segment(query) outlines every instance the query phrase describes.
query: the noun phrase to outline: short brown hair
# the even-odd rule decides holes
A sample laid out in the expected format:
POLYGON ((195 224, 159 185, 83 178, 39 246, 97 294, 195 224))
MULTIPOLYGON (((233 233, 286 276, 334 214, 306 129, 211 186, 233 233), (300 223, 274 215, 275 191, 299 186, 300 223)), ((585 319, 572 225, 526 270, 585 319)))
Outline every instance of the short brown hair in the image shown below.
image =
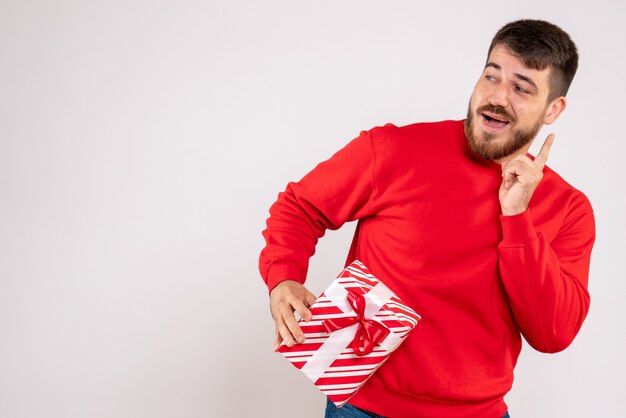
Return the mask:
POLYGON ((550 89, 548 101, 560 96, 565 96, 577 71, 578 63, 578 54, 577 47, 568 34, 559 27, 547 21, 525 19, 507 23, 496 34, 492 40, 488 53, 488 58, 495 45, 504 45, 520 57, 527 67, 542 70, 549 67, 551 71, 550 78, 550 89))

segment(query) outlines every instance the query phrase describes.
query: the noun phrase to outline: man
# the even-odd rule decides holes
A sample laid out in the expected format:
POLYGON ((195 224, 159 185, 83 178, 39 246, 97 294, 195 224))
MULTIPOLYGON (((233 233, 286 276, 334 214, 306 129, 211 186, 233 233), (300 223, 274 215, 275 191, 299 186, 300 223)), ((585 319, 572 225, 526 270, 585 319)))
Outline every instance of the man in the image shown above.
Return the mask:
POLYGON ((521 334, 535 350, 553 353, 564 349, 572 342, 588 312, 590 300, 587 289, 590 254, 596 234, 592 209, 587 198, 545 165, 555 136, 549 135, 535 159, 526 153, 543 124, 552 124, 566 108, 566 93, 577 69, 578 53, 569 36, 555 25, 539 20, 522 20, 506 24, 493 38, 485 67, 472 93, 466 120, 415 124, 403 127, 388 125, 366 131, 295 184, 291 182, 272 207, 264 234, 267 244, 260 256, 260 271, 270 290, 271 311, 276 324, 275 350, 282 341, 289 347, 304 340, 293 311, 310 320, 309 305, 316 299, 304 286, 309 257, 326 229, 337 229, 346 221, 359 220, 348 262, 358 258, 423 318, 418 327, 341 410, 328 403, 326 416, 449 417, 508 417, 504 396, 512 386, 514 369, 521 347, 521 334))

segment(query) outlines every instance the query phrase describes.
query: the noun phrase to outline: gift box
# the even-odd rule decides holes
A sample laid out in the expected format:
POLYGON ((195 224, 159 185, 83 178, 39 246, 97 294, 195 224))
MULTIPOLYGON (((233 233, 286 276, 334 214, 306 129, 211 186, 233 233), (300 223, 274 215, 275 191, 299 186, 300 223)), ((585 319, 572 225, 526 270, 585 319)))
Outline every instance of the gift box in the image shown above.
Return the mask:
POLYGON ((300 321, 300 326, 305 336, 305 341, 290 348, 283 344, 279 347, 278 351, 309 378, 328 398, 338 406, 345 404, 378 368, 388 359, 390 355, 404 340, 420 320, 420 316, 397 297, 386 285, 373 275, 363 263, 354 260, 310 307, 312 318, 309 322, 300 321))

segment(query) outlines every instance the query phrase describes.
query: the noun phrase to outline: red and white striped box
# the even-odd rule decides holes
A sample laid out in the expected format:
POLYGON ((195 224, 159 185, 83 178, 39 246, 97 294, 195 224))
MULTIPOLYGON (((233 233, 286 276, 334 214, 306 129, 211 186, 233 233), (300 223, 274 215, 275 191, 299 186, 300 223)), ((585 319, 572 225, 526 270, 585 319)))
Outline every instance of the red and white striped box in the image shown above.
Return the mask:
POLYGON ((289 348, 283 342, 278 351, 309 378, 326 396, 338 406, 345 404, 378 368, 386 361, 389 356, 404 340, 420 320, 420 316, 403 302, 383 283, 373 275, 363 263, 355 260, 347 267, 341 273, 311 306, 312 320, 308 322, 300 321, 301 328, 305 335, 305 342, 289 348))

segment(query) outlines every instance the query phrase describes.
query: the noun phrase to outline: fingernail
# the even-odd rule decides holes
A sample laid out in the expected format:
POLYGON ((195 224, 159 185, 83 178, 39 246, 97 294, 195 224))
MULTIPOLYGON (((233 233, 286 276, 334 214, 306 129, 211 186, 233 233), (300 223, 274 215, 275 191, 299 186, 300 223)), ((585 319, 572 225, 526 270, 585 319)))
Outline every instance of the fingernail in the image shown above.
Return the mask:
POLYGON ((292 347, 294 343, 293 342, 293 341, 289 339, 285 341, 285 342, 288 347, 292 347))
POLYGON ((296 337, 297 342, 302 343, 304 342, 305 338, 303 335, 299 335, 301 336, 296 337))

